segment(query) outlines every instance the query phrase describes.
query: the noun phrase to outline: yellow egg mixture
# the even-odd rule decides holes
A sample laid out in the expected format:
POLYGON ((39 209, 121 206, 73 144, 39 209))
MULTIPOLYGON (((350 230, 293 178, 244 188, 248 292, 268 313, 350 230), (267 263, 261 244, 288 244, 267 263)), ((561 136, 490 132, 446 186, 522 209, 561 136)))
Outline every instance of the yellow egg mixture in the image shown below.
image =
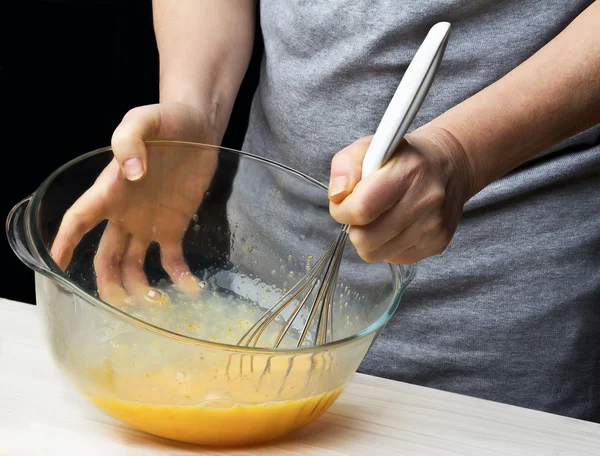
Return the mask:
POLYGON ((283 436, 310 423, 323 414, 337 398, 341 391, 338 390, 303 399, 259 404, 224 404, 220 407, 218 402, 213 405, 170 405, 134 402, 105 397, 94 396, 88 397, 97 407, 123 422, 149 433, 171 439, 192 443, 227 446, 267 441, 283 436))
MULTIPOLYGON (((212 362, 207 359, 206 368, 186 369, 186 362, 175 358, 169 366, 158 354, 168 350, 157 343, 161 338, 153 336, 152 348, 135 342, 125 336, 113 337, 111 355, 105 358, 102 365, 89 367, 86 373, 95 388, 87 388, 86 395, 90 401, 102 410, 125 423, 147 432, 163 437, 191 443, 228 446, 266 441, 280 437, 304 426, 321 416, 334 402, 341 392, 341 386, 327 389, 315 383, 319 376, 328 370, 328 359, 325 355, 287 358, 271 365, 268 376, 249 375, 249 359, 235 358, 228 369, 223 368, 225 355, 213 352, 212 362), (307 384, 315 385, 313 389, 307 388, 307 384), (223 359, 214 361, 217 354, 223 359)), ((193 301, 177 299, 177 294, 170 289, 168 302, 160 306, 138 306, 130 312, 136 317, 179 333, 223 343, 235 344, 256 319, 258 306, 215 291, 205 293, 202 299, 193 301)), ((264 340, 270 343, 278 333, 283 321, 275 321, 265 334, 264 340)), ((193 347, 193 354, 185 354, 190 361, 200 362, 202 347, 193 347)), ((267 359, 264 355, 254 361, 261 366, 253 366, 254 372, 263 372, 267 359)))

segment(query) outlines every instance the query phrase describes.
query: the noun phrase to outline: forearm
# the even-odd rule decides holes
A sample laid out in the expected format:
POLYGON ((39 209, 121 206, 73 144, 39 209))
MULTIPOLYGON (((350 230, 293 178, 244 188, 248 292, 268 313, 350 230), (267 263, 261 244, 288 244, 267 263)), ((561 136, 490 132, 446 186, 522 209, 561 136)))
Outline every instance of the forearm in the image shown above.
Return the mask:
POLYGON ((452 137, 465 154, 471 169, 471 196, 491 182, 551 146, 600 122, 600 1, 596 1, 578 17, 559 35, 534 55, 500 80, 453 108, 423 127, 423 132, 440 127, 452 137))
POLYGON ((251 56, 253 44, 255 23, 255 0, 153 0, 154 27, 160 59, 160 100, 183 102, 206 110, 220 134, 224 132, 230 117, 232 108, 251 56))

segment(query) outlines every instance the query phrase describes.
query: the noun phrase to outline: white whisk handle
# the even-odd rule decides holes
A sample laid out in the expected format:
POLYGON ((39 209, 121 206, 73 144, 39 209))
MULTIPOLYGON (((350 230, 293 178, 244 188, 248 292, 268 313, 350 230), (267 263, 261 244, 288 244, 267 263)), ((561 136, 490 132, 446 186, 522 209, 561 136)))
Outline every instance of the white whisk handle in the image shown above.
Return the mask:
POLYGON ((362 168, 362 178, 364 178, 384 165, 398 146, 410 126, 424 99, 430 87, 439 66, 446 47, 451 25, 447 22, 439 22, 432 27, 408 67, 383 116, 363 161, 362 168))

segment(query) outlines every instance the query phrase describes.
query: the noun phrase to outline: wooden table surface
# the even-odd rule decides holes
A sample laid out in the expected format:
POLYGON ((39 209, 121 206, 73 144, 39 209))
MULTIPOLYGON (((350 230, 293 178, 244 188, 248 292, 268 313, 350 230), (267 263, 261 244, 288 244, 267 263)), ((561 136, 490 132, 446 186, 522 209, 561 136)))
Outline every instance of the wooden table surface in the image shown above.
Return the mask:
POLYGON ((54 365, 40 335, 40 325, 36 312, 37 307, 0 298, 0 456, 104 455, 108 456, 187 455, 197 454, 220 455, 359 455, 377 456, 388 455, 527 455, 600 455, 600 425, 587 422, 364 375, 356 374, 351 383, 328 412, 314 423, 282 440, 258 447, 231 449, 215 449, 182 444, 151 436, 126 426, 93 407, 72 387, 65 381, 54 365))

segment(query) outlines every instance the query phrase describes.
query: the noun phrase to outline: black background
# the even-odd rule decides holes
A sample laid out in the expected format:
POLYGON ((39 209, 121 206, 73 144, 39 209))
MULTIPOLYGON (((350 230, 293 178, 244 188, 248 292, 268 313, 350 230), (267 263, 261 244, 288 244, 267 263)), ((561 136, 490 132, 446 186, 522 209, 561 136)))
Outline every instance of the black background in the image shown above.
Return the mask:
MULTIPOLYGON (((129 108, 158 102, 158 57, 152 22, 151 0, 48 0, 40 1, 1 2, 0 11, 0 124, 2 139, 0 143, 2 184, 1 213, 4 220, 13 206, 29 194, 55 169, 67 161, 85 152, 109 145, 112 132, 129 108)), ((241 148, 251 101, 256 85, 262 51, 260 27, 257 23, 257 35, 252 59, 237 99, 223 145, 235 148, 241 148)), ((2 275, 0 297, 31 303, 35 302, 33 272, 23 265, 13 253, 4 235, 1 245, 2 275)))

